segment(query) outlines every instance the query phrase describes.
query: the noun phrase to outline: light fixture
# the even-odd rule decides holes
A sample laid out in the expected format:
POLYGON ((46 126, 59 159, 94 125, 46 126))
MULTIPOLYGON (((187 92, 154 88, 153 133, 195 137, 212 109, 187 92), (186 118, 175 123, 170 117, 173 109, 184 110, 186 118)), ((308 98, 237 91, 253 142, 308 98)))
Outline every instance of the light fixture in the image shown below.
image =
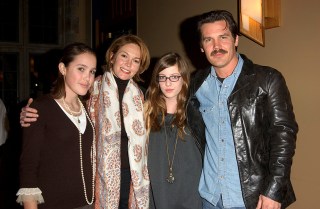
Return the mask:
POLYGON ((280 0, 238 0, 238 21, 239 25, 240 33, 259 44, 262 46, 265 46, 265 31, 263 30, 280 26, 280 15, 281 11, 280 6, 280 0))

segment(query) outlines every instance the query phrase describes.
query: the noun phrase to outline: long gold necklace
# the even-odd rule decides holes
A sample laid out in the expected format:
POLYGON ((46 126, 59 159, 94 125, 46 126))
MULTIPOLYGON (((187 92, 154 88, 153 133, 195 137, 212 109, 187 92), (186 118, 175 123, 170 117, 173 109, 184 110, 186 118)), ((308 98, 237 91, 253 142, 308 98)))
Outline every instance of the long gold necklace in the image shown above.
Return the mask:
POLYGON ((90 202, 88 199, 86 185, 84 176, 83 165, 82 146, 82 135, 80 131, 79 123, 80 123, 79 117, 78 117, 73 114, 74 112, 75 111, 71 111, 69 106, 65 103, 64 99, 63 98, 63 102, 65 106, 73 117, 78 119, 77 127, 79 132, 79 139, 80 159, 80 164, 81 174, 84 192, 85 199, 87 203, 87 204, 92 205, 94 201, 94 196, 95 192, 94 191, 95 186, 94 179, 95 181, 96 161, 96 151, 95 134, 95 130, 93 124, 88 115, 80 100, 78 97, 78 101, 80 105, 80 109, 79 114, 81 113, 81 110, 83 110, 92 128, 93 134, 93 139, 92 143, 90 157, 91 155, 92 175, 92 197, 90 202))
POLYGON ((172 184, 173 183, 174 183, 175 178, 173 174, 173 164, 176 152, 177 143, 178 139, 178 134, 176 134, 176 136, 174 148, 172 158, 170 162, 170 159, 168 147, 168 143, 166 127, 166 123, 164 122, 165 135, 166 143, 166 150, 168 162, 169 175, 168 176, 166 179, 167 182, 172 184))

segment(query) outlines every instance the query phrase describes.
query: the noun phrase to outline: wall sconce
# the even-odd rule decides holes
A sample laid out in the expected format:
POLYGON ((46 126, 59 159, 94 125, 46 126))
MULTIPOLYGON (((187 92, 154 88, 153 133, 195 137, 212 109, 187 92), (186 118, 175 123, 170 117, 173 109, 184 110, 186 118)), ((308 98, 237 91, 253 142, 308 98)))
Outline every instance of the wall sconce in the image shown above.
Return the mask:
POLYGON ((265 46, 265 29, 268 29, 280 26, 280 21, 281 7, 280 0, 238 0, 238 21, 240 33, 245 36, 254 41, 262 46, 265 46))

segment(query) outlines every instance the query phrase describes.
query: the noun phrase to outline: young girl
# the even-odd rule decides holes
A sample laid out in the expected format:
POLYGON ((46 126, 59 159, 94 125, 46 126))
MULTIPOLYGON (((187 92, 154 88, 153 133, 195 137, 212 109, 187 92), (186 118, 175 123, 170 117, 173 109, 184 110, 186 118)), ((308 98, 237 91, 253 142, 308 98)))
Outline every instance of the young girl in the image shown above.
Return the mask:
POLYGON ((68 209, 88 207, 94 203, 95 155, 95 133, 93 125, 79 97, 86 95, 94 80, 96 69, 96 56, 92 49, 84 44, 80 43, 75 43, 69 45, 64 48, 62 57, 58 65, 59 73, 55 86, 51 94, 46 96, 41 97, 35 100, 31 107, 38 109, 39 116, 41 115, 33 125, 23 130, 23 144, 20 169, 20 183, 21 189, 17 192, 18 197, 17 201, 23 204, 25 209, 35 209, 39 208, 48 209, 68 209))
POLYGON ((185 105, 187 100, 189 79, 190 76, 186 62, 176 53, 168 53, 161 57, 155 66, 150 84, 147 92, 145 106, 145 115, 147 131, 149 132, 149 143, 148 166, 151 185, 150 200, 150 208, 165 209, 173 208, 196 209, 202 208, 201 199, 198 193, 198 187, 202 166, 202 159, 200 149, 197 145, 186 124, 186 118, 185 105))

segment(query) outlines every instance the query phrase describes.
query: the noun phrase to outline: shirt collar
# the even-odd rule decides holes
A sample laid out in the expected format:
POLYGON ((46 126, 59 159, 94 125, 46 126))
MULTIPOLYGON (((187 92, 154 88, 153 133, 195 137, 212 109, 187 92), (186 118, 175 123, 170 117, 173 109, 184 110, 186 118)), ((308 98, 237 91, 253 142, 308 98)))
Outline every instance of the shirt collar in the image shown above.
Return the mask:
MULTIPOLYGON (((243 64, 243 60, 239 53, 237 53, 238 61, 238 62, 234 70, 230 76, 236 76, 234 77, 238 76, 238 75, 241 71, 243 64)), ((217 77, 217 75, 213 66, 211 66, 210 71, 210 77, 218 78, 217 77)))

